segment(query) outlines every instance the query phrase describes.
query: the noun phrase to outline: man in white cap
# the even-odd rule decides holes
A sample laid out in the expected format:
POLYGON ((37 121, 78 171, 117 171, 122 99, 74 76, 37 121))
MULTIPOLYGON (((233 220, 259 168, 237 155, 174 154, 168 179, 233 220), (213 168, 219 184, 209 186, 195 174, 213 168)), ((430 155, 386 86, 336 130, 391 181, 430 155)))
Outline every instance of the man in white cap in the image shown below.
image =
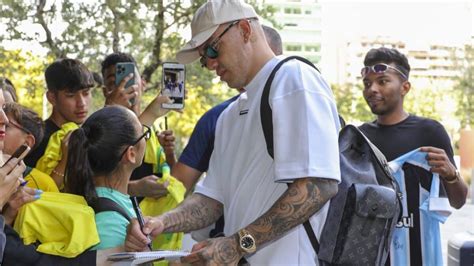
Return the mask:
POLYGON ((269 47, 254 9, 249 5, 237 0, 208 1, 199 8, 192 21, 192 38, 176 56, 181 63, 191 63, 200 57, 201 64, 211 70, 215 70, 218 76, 231 87, 247 89, 221 113, 217 121, 213 151, 207 175, 196 187, 195 192, 173 211, 148 219, 141 231, 136 221, 132 221, 125 245, 127 251, 145 250, 148 240, 144 234, 157 235, 166 232, 187 232, 201 228, 213 223, 223 213, 226 221, 224 232, 227 237, 209 239, 195 245, 191 254, 183 260, 188 263, 235 264, 244 256, 250 264, 263 265, 316 265, 317 256, 301 223, 309 219, 315 234, 319 236, 327 215, 329 199, 337 193, 337 184, 340 179, 338 143, 339 120, 332 93, 328 85, 314 68, 295 60, 285 63, 274 77, 269 98, 273 114, 274 161, 268 154, 260 120, 260 101, 264 85, 274 67, 282 58, 276 57, 269 47))

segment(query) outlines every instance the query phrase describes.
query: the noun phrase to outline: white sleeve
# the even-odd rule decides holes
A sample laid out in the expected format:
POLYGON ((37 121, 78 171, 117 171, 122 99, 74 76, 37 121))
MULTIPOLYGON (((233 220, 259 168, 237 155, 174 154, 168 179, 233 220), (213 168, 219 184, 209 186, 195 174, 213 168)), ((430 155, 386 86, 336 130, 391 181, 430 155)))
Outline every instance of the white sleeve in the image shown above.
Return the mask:
POLYGON ((318 73, 312 68, 303 63, 295 66, 296 62, 290 62, 280 70, 282 74, 275 78, 272 88, 271 100, 273 116, 275 167, 275 181, 284 182, 299 178, 314 177, 334 179, 340 181, 338 138, 340 126, 337 110, 331 89, 318 73))
MULTIPOLYGON (((208 170, 205 177, 201 178, 201 180, 196 184, 195 188, 194 193, 198 193, 218 201, 224 204, 224 199, 222 193, 222 189, 220 188, 219 177, 224 178, 219 175, 219 169, 220 163, 216 162, 219 156, 216 156, 216 150, 214 149, 211 155, 209 166, 208 170)), ((217 124, 216 129, 217 131, 217 124)))

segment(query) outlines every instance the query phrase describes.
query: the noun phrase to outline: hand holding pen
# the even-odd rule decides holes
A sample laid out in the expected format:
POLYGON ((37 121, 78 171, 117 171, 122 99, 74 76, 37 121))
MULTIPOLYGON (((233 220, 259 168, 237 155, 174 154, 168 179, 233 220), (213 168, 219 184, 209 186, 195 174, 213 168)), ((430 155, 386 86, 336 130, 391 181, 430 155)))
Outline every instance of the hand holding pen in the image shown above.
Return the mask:
POLYGON ((144 233, 143 230, 145 222, 144 221, 142 213, 140 208, 136 197, 131 197, 132 204, 137 216, 137 220, 138 220, 141 231, 145 234, 148 239, 148 243, 147 245, 151 252, 153 250, 152 247, 151 240, 149 235, 144 233))

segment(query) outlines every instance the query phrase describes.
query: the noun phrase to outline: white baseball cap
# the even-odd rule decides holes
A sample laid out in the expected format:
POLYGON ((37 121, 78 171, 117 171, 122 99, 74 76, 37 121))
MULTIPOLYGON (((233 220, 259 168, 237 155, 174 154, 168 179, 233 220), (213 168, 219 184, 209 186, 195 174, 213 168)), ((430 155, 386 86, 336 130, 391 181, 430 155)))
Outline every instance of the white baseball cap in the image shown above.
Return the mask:
POLYGON ((191 63, 200 57, 197 48, 210 38, 220 25, 229 22, 249 18, 257 18, 258 16, 252 6, 239 0, 208 0, 208 2, 201 6, 196 12, 191 23, 192 39, 177 53, 176 58, 179 63, 186 64, 191 63))

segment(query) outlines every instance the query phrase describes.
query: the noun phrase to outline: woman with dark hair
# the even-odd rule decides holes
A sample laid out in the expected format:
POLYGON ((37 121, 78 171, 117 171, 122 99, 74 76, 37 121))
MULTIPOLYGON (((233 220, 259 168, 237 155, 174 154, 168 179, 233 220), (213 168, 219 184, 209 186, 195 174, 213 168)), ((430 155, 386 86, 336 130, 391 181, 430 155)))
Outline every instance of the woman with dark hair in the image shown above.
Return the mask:
MULTIPOLYGON (((133 112, 121 106, 109 106, 101 109, 91 115, 80 128, 72 132, 69 140, 68 151, 69 156, 66 169, 65 188, 66 192, 84 196, 91 207, 97 202, 98 198, 107 198, 113 201, 130 217, 136 217, 127 189, 131 174, 142 162, 145 150, 146 141, 151 135, 150 128, 141 124, 133 112)), ((102 249, 123 246, 126 236, 126 228, 129 223, 128 219, 116 211, 106 211, 96 213, 96 224, 101 242, 93 248, 102 249)))
MULTIPOLYGON (((74 258, 67 258, 41 253, 37 251, 37 246, 33 244, 28 245, 24 245, 23 241, 10 225, 6 224, 4 220, 3 214, 0 214, 0 265, 13 265, 17 266, 30 265, 36 265, 40 266, 47 265, 108 265, 111 263, 106 260, 108 255, 121 251, 121 248, 117 248, 105 250, 85 252, 74 258)), ((14 158, 7 164, 0 168, 0 211, 6 202, 11 200, 13 193, 20 193, 28 188, 19 186, 22 181, 22 174, 25 169, 25 165, 14 158)), ((0 89, 0 126, 0 140, 0 160, 3 160, 3 152, 6 127, 9 123, 8 117, 6 116, 3 108, 5 103, 2 89, 0 89)), ((25 199, 25 202, 34 200, 32 194, 29 201, 25 199)))

